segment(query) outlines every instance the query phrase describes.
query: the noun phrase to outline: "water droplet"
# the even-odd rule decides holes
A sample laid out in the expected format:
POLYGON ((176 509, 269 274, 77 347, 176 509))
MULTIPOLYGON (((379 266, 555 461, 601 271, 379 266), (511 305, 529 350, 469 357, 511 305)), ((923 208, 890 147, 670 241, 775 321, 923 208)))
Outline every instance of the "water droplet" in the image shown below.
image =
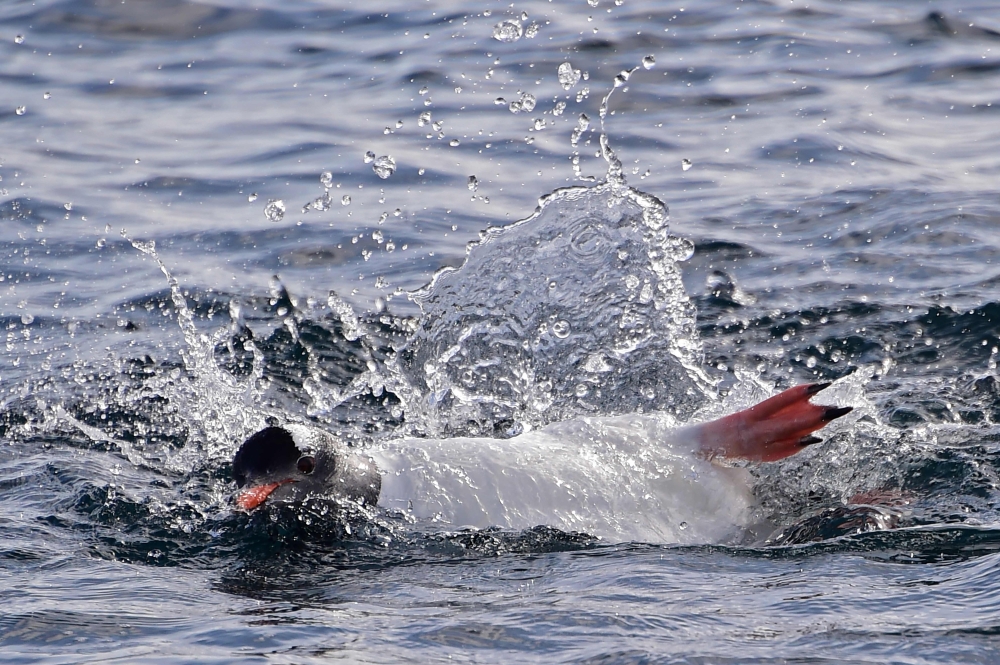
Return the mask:
POLYGON ((373 162, 376 158, 375 153, 371 151, 367 151, 364 156, 364 163, 368 164, 373 162))
POLYGON ((43 99, 45 99, 46 100, 51 98, 51 94, 50 92, 47 92, 43 93, 43 99))
POLYGON ((510 103, 509 110, 513 113, 518 113, 522 111, 530 112, 535 108, 536 102, 536 98, 529 93, 522 93, 520 99, 510 103))
POLYGON ((399 217, 401 214, 401 209, 398 208, 394 210, 393 214, 395 217, 399 217))
POLYGON ((570 324, 564 320, 558 320, 552 326, 553 333, 557 338, 564 339, 568 337, 570 333, 570 324))
POLYGON ((557 70, 557 74, 559 82, 564 90, 569 90, 578 83, 581 77, 581 71, 573 68, 570 62, 565 62, 560 64, 557 70))
POLYGON ((23 106, 20 106, 16 107, 15 111, 16 115, 20 116, 25 114, 26 110, 26 107, 22 105, 23 106))
POLYGON ((552 111, 552 115, 557 117, 562 115, 566 107, 566 101, 561 101, 557 102, 552 111))
POLYGON ((279 222, 283 219, 286 209, 284 201, 279 199, 270 199, 264 209, 264 214, 267 220, 273 222, 279 222))
POLYGON ((402 127, 403 127, 403 120, 399 119, 401 120, 397 120, 395 127, 398 129, 402 127))
POLYGON ((579 398, 585 397, 589 393, 589 389, 587 385, 583 383, 575 385, 575 395, 579 398))
POLYGON ((496 105, 503 105, 507 104, 506 100, 502 97, 497 97, 494 101, 495 106, 496 105))
POLYGON ((544 118, 534 119, 534 130, 539 131, 543 130, 547 124, 544 118))
POLYGON ((642 60, 642 64, 644 68, 648 70, 655 66, 655 57, 652 55, 646 55, 642 60))
POLYGON ((470 175, 468 178, 467 185, 468 189, 473 192, 477 191, 479 182, 475 175, 470 175))
POLYGON ((443 126, 443 121, 437 121, 433 123, 432 124, 432 129, 435 131, 439 132, 442 130, 443 126))
POLYGON ((33 322, 35 317, 29 313, 21 314, 21 321, 23 325, 29 325, 33 322))
POLYGON ((319 179, 321 184, 324 188, 329 189, 333 187, 332 172, 326 171, 322 172, 319 179))
POLYGON ((523 34, 523 29, 520 21, 513 19, 507 19, 500 22, 495 25, 492 34, 493 38, 501 42, 507 43, 514 42, 521 38, 523 34))
POLYGON ((426 172, 424 168, 420 168, 419 170, 418 168, 418 175, 422 176, 426 172))
POLYGON ((350 195, 343 195, 341 201, 342 206, 346 206, 350 205, 351 201, 351 199, 350 195))
POLYGON ((256 201, 258 197, 257 193, 251 193, 248 197, 248 202, 252 203, 256 201))
POLYGON ((332 201, 329 192, 325 192, 322 196, 315 199, 307 205, 303 207, 302 212, 304 213, 311 209, 319 211, 324 211, 329 210, 332 206, 332 201))
POLYGON ((597 7, 599 3, 599 0, 587 0, 588 5, 592 7, 597 7))
POLYGON ((385 155, 375 159, 373 163, 373 170, 380 179, 388 179, 394 172, 396 168, 396 162, 391 156, 385 155))
POLYGON ((102 238, 101 238, 97 240, 96 244, 96 248, 100 249, 106 246, 106 239, 102 238))
POLYGON ((379 225, 383 224, 387 219, 388 218, 388 214, 387 212, 383 212, 380 216, 378 222, 379 225))
POLYGON ((386 252, 393 252, 396 248, 396 247, 394 243, 390 241, 391 242, 387 242, 385 248, 386 252))
POLYGON ((419 88, 418 94, 422 96, 426 95, 429 91, 429 90, 426 86, 419 88))
POLYGON ((22 44, 24 41, 24 36, 19 34, 15 36, 14 40, 15 44, 22 44))
POLYGON ((538 23, 533 22, 525 28, 524 37, 530 39, 536 37, 539 31, 540 27, 538 23))
POLYGON ((423 127, 431 122, 432 117, 432 113, 429 111, 424 111, 418 116, 418 120, 417 122, 419 127, 423 127))
POLYGON ((817 363, 817 359, 815 357, 811 356, 807 358, 806 365, 810 369, 815 367, 817 363))
POLYGON ((685 158, 681 160, 682 170, 686 171, 693 167, 693 163, 688 159, 685 158))
POLYGON ((681 523, 680 521, 679 527, 682 531, 687 529, 689 525, 686 521, 682 521, 681 523))
POLYGON ((460 143, 459 139, 452 139, 448 144, 452 147, 456 147, 460 145, 460 143))

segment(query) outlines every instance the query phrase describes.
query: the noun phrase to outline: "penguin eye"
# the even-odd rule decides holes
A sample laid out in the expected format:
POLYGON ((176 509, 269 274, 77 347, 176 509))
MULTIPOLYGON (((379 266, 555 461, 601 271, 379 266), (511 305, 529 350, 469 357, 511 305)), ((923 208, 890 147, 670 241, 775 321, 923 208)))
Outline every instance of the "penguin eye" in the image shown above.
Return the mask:
POLYGON ((302 456, 297 462, 297 469, 303 474, 308 475, 312 473, 315 467, 315 459, 311 456, 302 456))

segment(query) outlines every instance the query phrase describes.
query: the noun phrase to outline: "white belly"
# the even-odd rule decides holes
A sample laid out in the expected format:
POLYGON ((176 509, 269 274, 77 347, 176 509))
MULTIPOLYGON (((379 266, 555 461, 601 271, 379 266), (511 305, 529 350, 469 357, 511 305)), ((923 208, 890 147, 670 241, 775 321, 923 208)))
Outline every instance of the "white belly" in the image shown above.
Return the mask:
POLYGON ((675 430, 662 417, 629 415, 611 418, 581 418, 556 424, 506 440, 481 438, 401 439, 371 453, 384 473, 379 506, 407 513, 417 521, 430 520, 456 528, 497 526, 511 530, 545 525, 568 531, 581 531, 613 542, 632 541, 663 543, 715 543, 727 541, 746 523, 753 499, 744 470, 717 467, 692 455, 689 443, 670 439, 675 430))

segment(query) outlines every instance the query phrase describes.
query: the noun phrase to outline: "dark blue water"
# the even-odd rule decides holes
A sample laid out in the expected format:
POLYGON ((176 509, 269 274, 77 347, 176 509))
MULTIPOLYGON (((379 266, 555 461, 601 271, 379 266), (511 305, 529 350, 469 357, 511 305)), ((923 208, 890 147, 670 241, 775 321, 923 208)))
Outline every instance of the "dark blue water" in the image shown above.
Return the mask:
POLYGON ((674 2, 376 3, 10 2, 0 6, 0 653, 4 662, 996 662, 1000 658, 1000 9, 993 2, 674 2), (766 395, 769 390, 815 380, 838 380, 835 396, 857 406, 854 418, 805 454, 751 470, 752 516, 722 537, 680 546, 669 539, 614 542, 543 525, 525 531, 467 530, 387 513, 334 518, 294 507, 249 515, 234 510, 228 462, 240 441, 271 416, 325 427, 354 446, 391 446, 403 436, 504 438, 555 420, 667 413, 682 420, 721 394, 729 401, 766 395), (624 186, 592 190, 583 199, 549 194, 563 187, 593 187, 608 176, 600 153, 600 101, 632 69, 607 103, 606 137, 621 161, 624 186), (484 230, 532 218, 513 230, 485 234, 465 266, 413 300, 439 269, 461 265, 484 230), (370 159, 391 156, 396 166, 383 180, 370 159), (641 212, 670 206, 669 227, 641 212), (507 20, 511 42, 492 37, 507 20))

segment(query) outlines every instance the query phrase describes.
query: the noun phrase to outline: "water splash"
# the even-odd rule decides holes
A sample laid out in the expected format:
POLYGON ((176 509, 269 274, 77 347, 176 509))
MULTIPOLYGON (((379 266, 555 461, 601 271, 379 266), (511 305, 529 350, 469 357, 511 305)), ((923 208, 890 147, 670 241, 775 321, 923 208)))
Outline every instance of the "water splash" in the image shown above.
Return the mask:
MULTIPOLYGON (((261 406, 265 383, 263 379, 264 359, 252 340, 246 339, 242 345, 253 355, 252 370, 245 378, 238 377, 220 367, 215 359, 215 348, 229 340, 234 332, 232 328, 219 328, 208 334, 199 331, 179 283, 156 252, 155 242, 134 240, 124 230, 121 235, 143 254, 153 259, 167 280, 179 327, 186 344, 179 350, 186 371, 183 376, 153 378, 144 389, 164 395, 178 413, 182 413, 188 426, 195 430, 192 437, 198 444, 195 450, 184 450, 182 466, 190 467, 206 459, 229 459, 235 442, 240 441, 261 427, 265 418, 261 406)), ((235 328, 243 322, 239 305, 234 299, 230 304, 230 316, 235 328)))
POLYGON ((661 409, 685 415, 714 393, 701 367, 701 346, 695 329, 695 308, 684 292, 677 263, 691 256, 692 243, 668 234, 666 207, 657 199, 614 180, 591 188, 563 188, 543 198, 533 216, 506 227, 490 229, 471 246, 462 268, 441 270, 427 287, 411 295, 423 312, 418 328, 381 379, 402 399, 408 424, 419 434, 475 433, 510 434, 582 413, 617 413, 661 409))

